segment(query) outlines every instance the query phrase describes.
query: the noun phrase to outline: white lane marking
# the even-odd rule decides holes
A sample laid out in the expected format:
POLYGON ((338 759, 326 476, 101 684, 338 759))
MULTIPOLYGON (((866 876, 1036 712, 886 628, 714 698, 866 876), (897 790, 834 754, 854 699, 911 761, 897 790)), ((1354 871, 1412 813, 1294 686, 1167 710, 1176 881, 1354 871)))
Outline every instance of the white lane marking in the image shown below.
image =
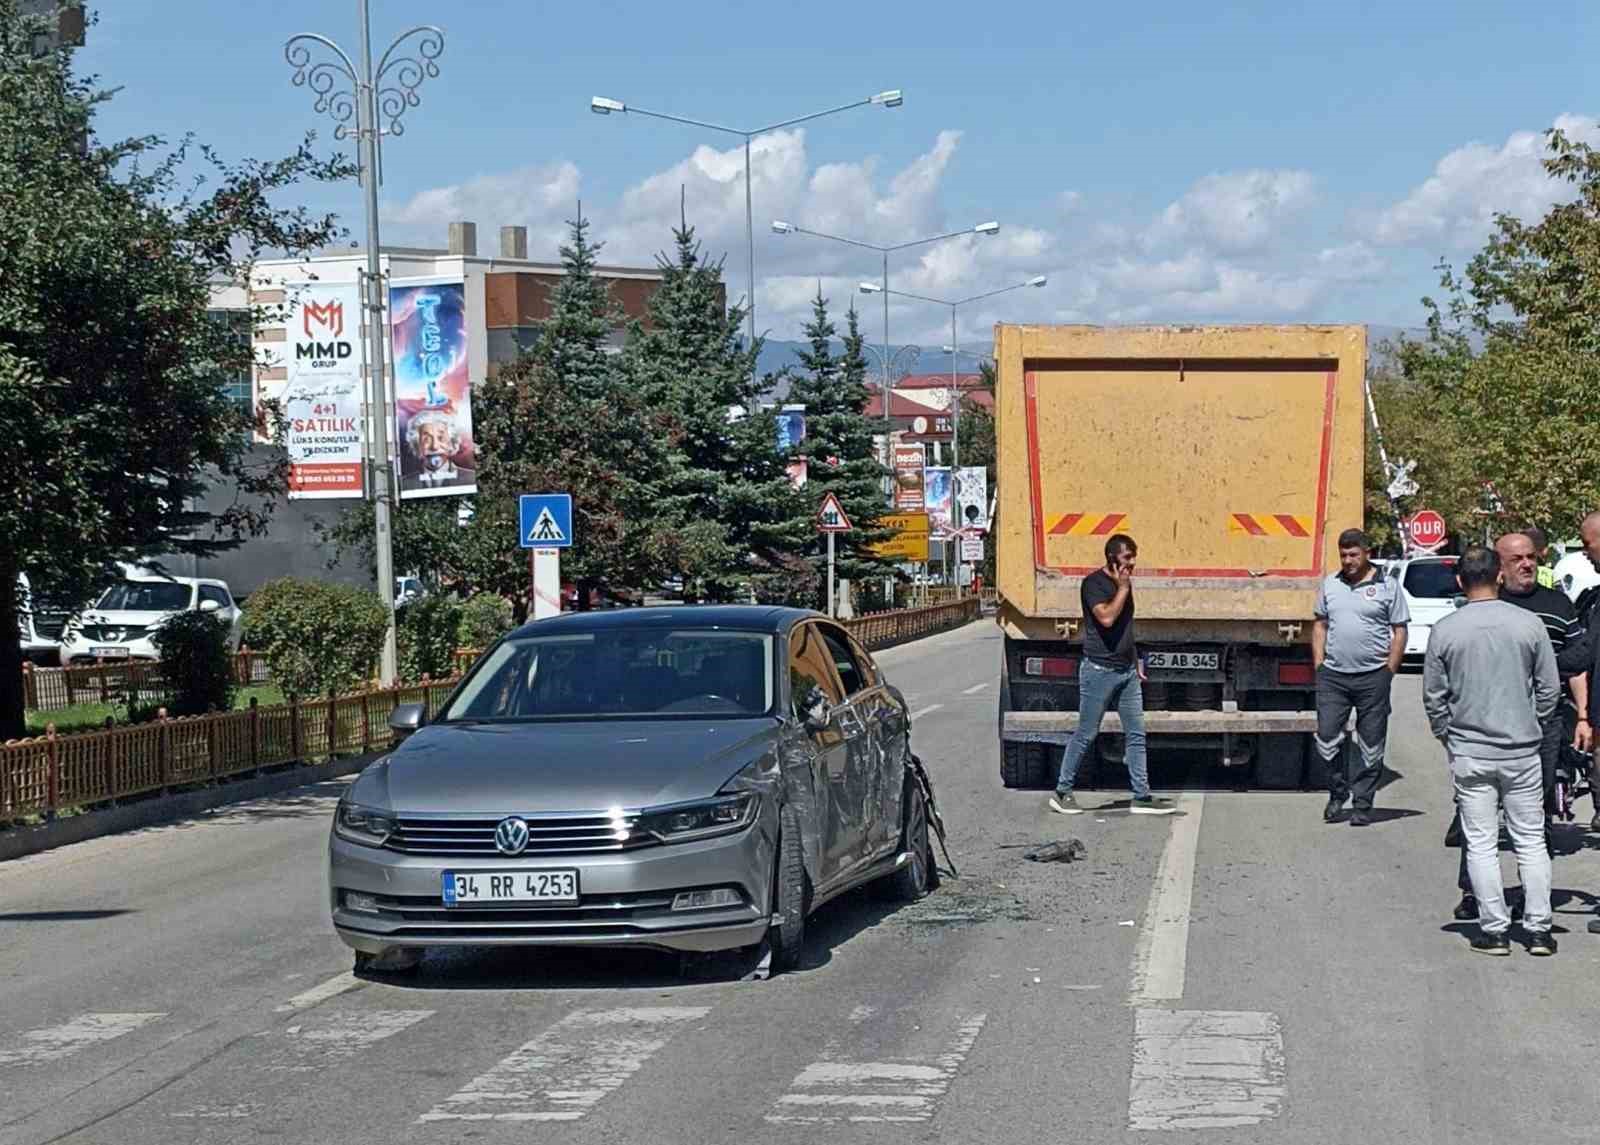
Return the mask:
POLYGON ((909 718, 913 721, 938 710, 942 709, 944 705, 940 703, 931 704, 911 713, 909 718))
POLYGON ((261 1102, 245 1102, 232 1105, 214 1106, 201 1106, 189 1111, 171 1114, 177 1119, 234 1120, 247 1119, 262 1111, 267 1107, 261 1102))
POLYGON ((350 972, 345 972, 291 998, 286 1003, 276 1007, 275 1012, 288 1012, 312 1007, 328 999, 355 988, 363 983, 350 972))
POLYGON ((972 695, 984 690, 990 686, 990 681, 985 681, 963 690, 962 695, 972 695))
POLYGON ((32 1030, 21 1035, 21 1044, 8 1048, 0 1048, 0 1066, 30 1066, 63 1059, 89 1046, 117 1038, 167 1015, 159 1013, 86 1013, 61 1026, 32 1030))
POLYGON ((300 1072, 321 1069, 335 1062, 353 1057, 365 1049, 433 1015, 433 1010, 378 1010, 374 1011, 337 1011, 318 1016, 315 1024, 292 1026, 285 1031, 290 1040, 286 1053, 268 1065, 267 1069, 300 1072))
POLYGON ((1286 1090, 1284 1050, 1278 1017, 1267 1012, 1179 1011, 1141 1008, 1137 1012, 1133 1065, 1130 1083, 1129 1130, 1179 1130, 1242 1127, 1275 1118, 1281 1111, 1286 1090))
POLYGON ((443 1121, 576 1121, 641 1069, 650 1057, 665 1046, 680 1025, 706 1017, 710 1007, 635 1007, 600 1011, 583 1009, 572 1013, 417 1119, 421 1123, 443 1121))
POLYGON ((1129 999, 1134 1005, 1181 1000, 1184 991, 1189 921, 1196 852, 1203 814, 1204 792, 1184 792, 1177 800, 1178 809, 1163 854, 1138 939, 1129 999))
POLYGON ((851 1012, 848 1019, 851 1023, 857 1024, 865 1022, 872 1018, 877 1013, 877 1008, 871 1005, 863 1004, 855 1007, 851 1012))
POLYGON ((946 1093, 986 1023, 987 1015, 978 1014, 963 1020, 945 1051, 934 1058, 887 1062, 850 1062, 825 1059, 806 1066, 764 1119, 769 1123, 918 1122, 932 1120, 938 1099, 946 1093))

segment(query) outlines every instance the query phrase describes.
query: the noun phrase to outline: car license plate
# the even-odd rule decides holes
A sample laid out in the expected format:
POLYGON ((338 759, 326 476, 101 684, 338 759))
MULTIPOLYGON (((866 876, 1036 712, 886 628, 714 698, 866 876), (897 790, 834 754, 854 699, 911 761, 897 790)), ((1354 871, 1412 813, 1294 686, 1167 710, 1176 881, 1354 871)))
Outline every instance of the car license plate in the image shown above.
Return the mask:
POLYGON ((131 651, 125 647, 93 646, 91 650, 91 655, 96 658, 107 659, 128 659, 131 651))
POLYGON ((1216 671, 1219 666, 1219 654, 1215 652, 1152 652, 1145 655, 1147 669, 1182 670, 1197 670, 1216 671))
POLYGON ((526 902, 556 904, 576 904, 579 900, 578 870, 573 869, 544 869, 546 870, 451 872, 442 872, 442 895, 445 906, 456 906, 488 903, 526 902))

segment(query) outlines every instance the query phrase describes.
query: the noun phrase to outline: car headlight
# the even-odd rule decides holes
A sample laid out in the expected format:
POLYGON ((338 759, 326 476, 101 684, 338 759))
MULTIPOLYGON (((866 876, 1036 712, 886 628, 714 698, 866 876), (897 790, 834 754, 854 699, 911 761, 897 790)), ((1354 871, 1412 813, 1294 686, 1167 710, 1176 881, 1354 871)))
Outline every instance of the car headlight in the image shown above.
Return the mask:
POLYGON ((393 814, 356 804, 342 801, 337 807, 335 821, 335 831, 338 836, 346 840, 369 846, 382 846, 397 827, 393 814))
POLYGON ((740 831, 754 822, 760 799, 755 792, 739 792, 701 801, 645 811, 638 820, 638 830, 652 835, 664 843, 685 842, 740 831))

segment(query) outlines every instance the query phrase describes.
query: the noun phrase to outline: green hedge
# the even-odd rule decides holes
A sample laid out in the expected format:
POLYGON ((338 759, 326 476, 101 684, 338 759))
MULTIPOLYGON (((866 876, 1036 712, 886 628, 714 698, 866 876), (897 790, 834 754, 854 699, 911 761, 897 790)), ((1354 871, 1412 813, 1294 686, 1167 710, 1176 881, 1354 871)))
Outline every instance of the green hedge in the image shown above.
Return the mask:
POLYGON ((288 697, 330 696, 350 692, 374 677, 389 619, 381 599, 372 591, 351 586, 288 578, 268 582, 250 596, 244 617, 243 642, 266 657, 274 681, 288 697))

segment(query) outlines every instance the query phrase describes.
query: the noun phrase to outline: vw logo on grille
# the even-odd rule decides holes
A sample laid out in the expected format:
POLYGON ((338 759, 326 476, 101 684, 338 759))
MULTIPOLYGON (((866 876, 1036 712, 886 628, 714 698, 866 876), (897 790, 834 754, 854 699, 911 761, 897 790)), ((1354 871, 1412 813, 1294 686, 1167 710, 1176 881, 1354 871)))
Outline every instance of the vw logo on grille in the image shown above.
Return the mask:
POLYGON ((499 822, 495 831, 495 842, 498 849, 504 854, 515 855, 522 853, 528 844, 530 835, 529 828, 525 820, 518 817, 509 817, 499 822))

